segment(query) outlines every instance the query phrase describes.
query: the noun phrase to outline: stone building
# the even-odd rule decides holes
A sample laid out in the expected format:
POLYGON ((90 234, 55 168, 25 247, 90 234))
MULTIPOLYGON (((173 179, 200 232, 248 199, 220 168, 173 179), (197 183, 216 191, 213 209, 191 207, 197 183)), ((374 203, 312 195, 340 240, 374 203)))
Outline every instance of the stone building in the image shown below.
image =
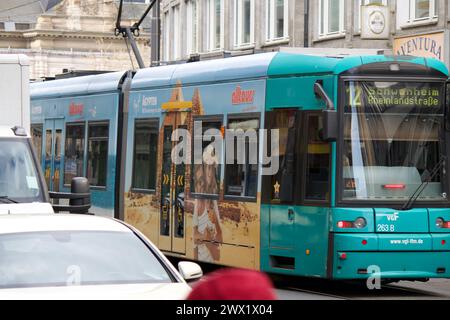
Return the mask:
POLYGON ((448 0, 162 0, 161 5, 162 35, 162 60, 169 63, 185 61, 194 58, 206 59, 268 51, 307 47, 320 48, 345 48, 345 50, 354 48, 367 49, 379 49, 394 53, 430 56, 440 59, 449 65, 450 55, 448 44, 450 5, 448 0))
MULTIPOLYGON (((69 70, 111 71, 131 69, 138 67, 132 51, 130 53, 122 36, 115 36, 114 32, 118 9, 118 1, 114 0, 45 0, 37 1, 25 0, 5 1, 0 6, 0 53, 25 53, 31 60, 30 77, 34 79, 54 76, 62 73, 64 69, 69 70)), ((127 2, 122 21, 124 25, 129 25, 137 21, 145 8, 144 0, 140 1, 136 0, 137 5, 127 2)), ((140 37, 136 39, 141 53, 146 64, 150 65, 150 48, 148 28, 144 28, 140 37)))

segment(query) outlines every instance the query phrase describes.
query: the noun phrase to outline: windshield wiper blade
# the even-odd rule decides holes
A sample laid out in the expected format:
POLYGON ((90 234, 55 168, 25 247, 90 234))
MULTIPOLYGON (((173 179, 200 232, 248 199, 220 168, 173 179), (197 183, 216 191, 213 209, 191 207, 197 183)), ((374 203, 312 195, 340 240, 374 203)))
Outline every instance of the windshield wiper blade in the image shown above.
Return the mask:
POLYGON ((17 201, 12 199, 7 196, 0 196, 0 202, 7 203, 20 203, 17 201))
POLYGON ((440 171, 443 165, 445 164, 446 158, 445 156, 441 156, 440 161, 434 166, 429 175, 419 186, 414 192, 405 204, 403 205, 402 210, 409 210, 428 185, 440 171))

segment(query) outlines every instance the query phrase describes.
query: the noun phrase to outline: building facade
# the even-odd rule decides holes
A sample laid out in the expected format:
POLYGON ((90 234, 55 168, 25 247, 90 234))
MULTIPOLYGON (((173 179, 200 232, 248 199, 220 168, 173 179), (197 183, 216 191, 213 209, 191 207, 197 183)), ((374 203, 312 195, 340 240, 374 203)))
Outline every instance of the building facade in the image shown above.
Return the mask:
MULTIPOLYGON (((127 46, 122 36, 115 36, 114 31, 116 23, 118 8, 118 2, 114 0, 40 0, 42 1, 19 0, 13 6, 14 1, 10 4, 3 4, 0 8, 0 53, 24 53, 30 58, 30 78, 34 79, 52 77, 66 70, 112 71, 134 69, 138 66, 130 46, 127 46)), ((136 4, 127 2, 125 7, 122 21, 123 25, 130 25, 139 19, 146 5, 136 0, 136 4)), ((140 37, 135 39, 146 64, 150 65, 150 46, 148 29, 144 28, 140 37)))
POLYGON ((422 55, 435 57, 449 64, 450 54, 448 44, 450 5, 447 0, 161 0, 162 39, 162 60, 167 63, 180 62, 195 58, 206 59, 253 53, 264 51, 276 51, 283 47, 293 48, 314 47, 312 48, 380 49, 397 54, 422 55))

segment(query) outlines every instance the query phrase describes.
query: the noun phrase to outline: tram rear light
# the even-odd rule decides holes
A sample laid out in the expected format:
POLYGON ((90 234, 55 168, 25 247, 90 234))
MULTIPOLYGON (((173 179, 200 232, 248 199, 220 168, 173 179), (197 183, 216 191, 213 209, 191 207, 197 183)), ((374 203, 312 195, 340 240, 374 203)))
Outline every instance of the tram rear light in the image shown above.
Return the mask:
POLYGON ((362 245, 367 245, 368 241, 364 239, 363 241, 362 239, 362 245))
POLYGON ((361 217, 360 217, 356 219, 353 224, 355 228, 361 229, 365 227, 367 224, 367 222, 365 218, 361 217))
POLYGON ((406 185, 404 184, 387 184, 383 186, 385 190, 386 189, 405 189, 406 185))
POLYGON ((337 223, 337 227, 341 229, 345 229, 354 228, 360 229, 364 228, 367 224, 367 223, 366 219, 362 217, 359 217, 353 221, 340 221, 337 223))
POLYGON ((337 224, 338 228, 344 229, 345 228, 353 228, 353 222, 349 221, 339 221, 337 224))
POLYGON ((438 228, 443 228, 450 229, 450 221, 446 221, 442 218, 437 218, 435 223, 438 228))
POLYGON ((447 244, 446 243, 446 240, 442 240, 441 243, 443 245, 447 244))

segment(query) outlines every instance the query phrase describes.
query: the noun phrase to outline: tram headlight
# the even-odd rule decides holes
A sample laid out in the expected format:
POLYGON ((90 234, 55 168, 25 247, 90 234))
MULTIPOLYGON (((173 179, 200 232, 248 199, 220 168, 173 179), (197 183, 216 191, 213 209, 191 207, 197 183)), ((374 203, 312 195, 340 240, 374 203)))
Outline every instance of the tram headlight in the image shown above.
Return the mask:
POLYGON ((436 221, 436 227, 441 228, 445 227, 444 226, 444 220, 441 218, 437 218, 436 221))
POLYGON ((365 226, 366 228, 367 223, 366 219, 362 217, 357 218, 354 222, 354 227, 360 229, 364 228, 365 226))

